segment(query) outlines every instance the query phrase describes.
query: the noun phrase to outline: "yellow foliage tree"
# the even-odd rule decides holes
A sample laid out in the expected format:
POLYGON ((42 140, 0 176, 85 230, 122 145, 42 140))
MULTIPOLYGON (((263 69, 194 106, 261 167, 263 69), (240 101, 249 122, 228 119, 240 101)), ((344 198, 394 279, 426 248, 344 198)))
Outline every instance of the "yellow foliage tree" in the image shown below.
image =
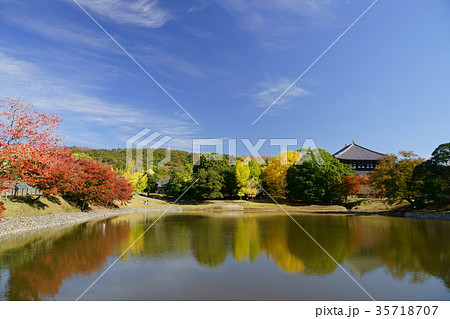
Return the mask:
POLYGON ((251 170, 249 162, 242 161, 238 160, 235 167, 235 173, 237 185, 238 195, 241 197, 245 195, 253 199, 259 192, 259 188, 253 177, 251 175, 251 170))
POLYGON ((251 183, 250 187, 246 187, 242 189, 242 192, 246 195, 252 199, 259 193, 260 189, 255 183, 251 183))
POLYGON ((72 156, 76 159, 93 160, 93 158, 89 155, 85 153, 81 153, 75 152, 76 153, 72 153, 72 156))
POLYGON ((248 187, 249 186, 250 170, 248 164, 239 160, 236 163, 235 169, 235 173, 238 192, 238 196, 241 197, 245 195, 244 189, 248 187))
POLYGON ((138 193, 144 191, 147 186, 148 178, 147 173, 138 171, 133 173, 132 173, 130 168, 127 168, 122 175, 125 178, 131 183, 135 192, 138 193))
POLYGON ((286 192, 286 178, 287 170, 299 160, 301 156, 299 152, 295 151, 286 151, 281 153, 270 161, 267 166, 263 167, 263 180, 268 189, 267 189, 270 194, 276 196, 285 196, 286 192))

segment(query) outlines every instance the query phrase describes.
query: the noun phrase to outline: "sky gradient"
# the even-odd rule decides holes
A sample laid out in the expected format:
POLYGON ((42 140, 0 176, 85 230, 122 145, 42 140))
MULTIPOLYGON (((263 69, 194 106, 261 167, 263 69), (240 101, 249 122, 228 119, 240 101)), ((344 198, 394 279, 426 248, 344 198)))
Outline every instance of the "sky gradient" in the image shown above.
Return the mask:
MULTIPOLYGON (((374 1, 288 0, 133 1, 117 0, 78 1, 168 93, 182 105, 200 125, 196 123, 105 34, 73 0, 2 0, 0 6, 0 97, 21 96, 24 102, 31 102, 41 111, 58 113, 62 118, 61 132, 65 137, 65 144, 98 148, 123 148, 127 139, 145 128, 173 137, 169 144, 175 149, 191 150, 191 138, 248 138, 254 143, 260 138, 298 138, 300 147, 305 138, 313 138, 317 146, 333 153, 352 141, 381 153, 396 153, 400 150, 411 150, 426 158, 441 143, 450 142, 450 2, 445 0, 379 0, 255 125, 251 125, 260 114, 371 5, 374 1)), ((280 148, 266 144, 261 150, 262 155, 275 155, 280 148)), ((238 155, 248 154, 238 142, 238 155)))

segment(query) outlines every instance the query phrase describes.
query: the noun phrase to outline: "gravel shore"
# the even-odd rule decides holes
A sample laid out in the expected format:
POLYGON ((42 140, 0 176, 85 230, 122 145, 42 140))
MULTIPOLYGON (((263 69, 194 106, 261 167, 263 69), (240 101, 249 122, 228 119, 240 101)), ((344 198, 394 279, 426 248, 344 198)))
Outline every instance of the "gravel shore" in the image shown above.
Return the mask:
MULTIPOLYGON (((3 219, 3 222, 0 222, 0 242, 24 236, 59 229, 78 224, 94 220, 109 218, 121 215, 148 212, 158 212, 162 213, 170 207, 168 206, 156 206, 154 207, 130 208, 125 208, 98 210, 88 212, 70 213, 65 213, 49 215, 28 217, 8 217, 3 219)), ((171 207, 169 212, 181 212, 183 208, 179 207, 171 207)))
MULTIPOLYGON (((3 219, 3 222, 0 222, 0 242, 27 236, 34 234, 60 229, 74 225, 94 220, 99 220, 128 214, 143 213, 147 212, 162 213, 169 208, 169 206, 154 206, 152 207, 126 208, 95 210, 89 212, 67 213, 56 214, 40 216, 24 217, 8 217, 3 219)), ((410 218, 433 219, 437 219, 450 220, 450 215, 416 214, 406 213, 404 217, 410 218)), ((170 212, 182 212, 182 207, 174 206, 170 208, 170 212)), ((237 210, 233 205, 233 210, 237 210)), ((329 214, 332 212, 325 212, 329 214)), ((340 212, 334 212, 339 214, 340 212)))

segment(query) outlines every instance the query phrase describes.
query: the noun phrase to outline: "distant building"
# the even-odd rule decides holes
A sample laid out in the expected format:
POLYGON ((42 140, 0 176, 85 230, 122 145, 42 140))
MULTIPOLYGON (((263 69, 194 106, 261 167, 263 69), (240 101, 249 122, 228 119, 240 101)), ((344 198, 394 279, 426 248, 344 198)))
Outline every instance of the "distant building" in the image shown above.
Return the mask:
POLYGON ((352 144, 346 146, 334 154, 332 155, 343 163, 351 165, 356 170, 356 174, 366 174, 373 170, 378 163, 380 159, 384 154, 374 151, 358 145, 353 140, 352 144))
POLYGON ((157 189, 156 193, 159 194, 164 194, 164 191, 166 186, 168 182, 159 182, 161 181, 157 182, 157 189))
POLYGON ((0 195, 5 196, 19 196, 38 195, 43 195, 42 191, 28 185, 27 183, 23 182, 17 182, 8 190, 6 190, 0 194, 0 195))

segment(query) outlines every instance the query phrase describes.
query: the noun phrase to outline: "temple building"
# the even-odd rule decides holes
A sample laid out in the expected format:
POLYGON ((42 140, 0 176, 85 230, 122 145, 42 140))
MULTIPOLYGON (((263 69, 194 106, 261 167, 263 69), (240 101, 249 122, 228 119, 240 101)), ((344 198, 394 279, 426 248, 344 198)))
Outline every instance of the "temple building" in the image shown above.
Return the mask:
POLYGON ((373 170, 378 163, 380 159, 384 154, 377 152, 371 150, 364 147, 357 145, 354 140, 351 144, 346 146, 334 154, 332 155, 343 163, 351 165, 356 170, 356 174, 366 174, 373 170))

